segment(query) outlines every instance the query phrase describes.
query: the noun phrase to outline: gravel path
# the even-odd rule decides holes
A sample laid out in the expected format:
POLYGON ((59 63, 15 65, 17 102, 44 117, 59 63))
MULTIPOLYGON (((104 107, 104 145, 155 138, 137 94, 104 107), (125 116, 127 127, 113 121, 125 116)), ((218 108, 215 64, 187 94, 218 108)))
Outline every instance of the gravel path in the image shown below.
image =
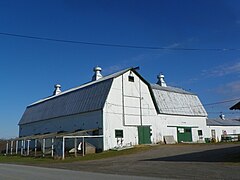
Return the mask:
POLYGON ((240 179, 240 162, 234 162, 237 160, 232 156, 236 155, 240 156, 240 144, 233 144, 203 144, 195 145, 197 144, 169 145, 160 145, 148 151, 135 154, 99 160, 77 162, 71 163, 59 163, 43 166, 58 168, 80 171, 96 172, 112 174, 129 175, 164 178, 183 179, 240 179))

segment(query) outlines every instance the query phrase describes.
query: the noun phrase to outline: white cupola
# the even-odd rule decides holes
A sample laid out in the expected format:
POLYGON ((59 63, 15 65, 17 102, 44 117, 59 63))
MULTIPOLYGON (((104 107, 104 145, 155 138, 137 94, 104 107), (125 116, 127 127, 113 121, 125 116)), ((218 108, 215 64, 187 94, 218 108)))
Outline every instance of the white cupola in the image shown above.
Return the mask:
POLYGON ((164 79, 164 75, 161 73, 157 76, 158 80, 157 84, 163 87, 167 87, 166 83, 164 79))
POLYGON ((53 95, 57 95, 61 93, 61 85, 57 84, 54 86, 55 89, 53 93, 53 95))
POLYGON ((93 81, 97 80, 103 77, 101 74, 102 68, 98 66, 93 69, 94 73, 94 75, 92 77, 92 81, 93 81))
POLYGON ((225 120, 225 115, 221 112, 219 116, 222 120, 225 120))

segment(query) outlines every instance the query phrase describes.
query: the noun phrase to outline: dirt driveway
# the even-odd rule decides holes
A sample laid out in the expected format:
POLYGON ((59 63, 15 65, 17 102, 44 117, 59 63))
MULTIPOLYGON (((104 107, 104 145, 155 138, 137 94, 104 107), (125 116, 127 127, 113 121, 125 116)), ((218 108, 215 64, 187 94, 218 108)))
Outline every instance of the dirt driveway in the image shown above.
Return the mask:
POLYGON ((75 170, 106 173, 111 174, 117 174, 132 175, 154 177, 180 179, 240 179, 240 162, 236 162, 237 160, 233 157, 237 155, 239 161, 240 151, 240 144, 205 144, 193 145, 187 144, 182 145, 178 144, 179 145, 159 145, 151 150, 131 155, 123 156, 101 160, 79 162, 69 163, 51 164, 51 167, 75 170))

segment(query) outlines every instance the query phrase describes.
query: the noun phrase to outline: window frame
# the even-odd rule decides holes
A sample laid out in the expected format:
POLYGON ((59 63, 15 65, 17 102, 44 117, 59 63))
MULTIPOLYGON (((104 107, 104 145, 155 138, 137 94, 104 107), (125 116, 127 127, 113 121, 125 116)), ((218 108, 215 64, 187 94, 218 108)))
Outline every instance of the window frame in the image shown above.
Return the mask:
POLYGON ((129 75, 128 78, 129 83, 130 82, 134 82, 134 76, 133 75, 129 75))
POLYGON ((124 137, 123 134, 123 130, 121 129, 115 129, 115 138, 123 138, 124 137))
POLYGON ((203 136, 203 131, 202 130, 198 130, 198 136, 203 136))

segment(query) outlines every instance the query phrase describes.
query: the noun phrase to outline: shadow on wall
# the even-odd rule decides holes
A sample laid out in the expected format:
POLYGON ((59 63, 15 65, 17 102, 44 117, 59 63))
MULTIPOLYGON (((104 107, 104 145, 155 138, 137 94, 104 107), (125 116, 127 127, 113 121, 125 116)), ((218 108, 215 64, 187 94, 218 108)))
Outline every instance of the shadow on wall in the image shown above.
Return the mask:
POLYGON ((0 139, 0 154, 3 153, 1 154, 5 153, 6 149, 6 145, 7 141, 5 140, 0 139))
POLYGON ((240 144, 238 147, 234 147, 218 149, 204 151, 200 152, 185 154, 173 156, 157 158, 141 160, 142 161, 160 161, 179 162, 240 162, 240 144))

